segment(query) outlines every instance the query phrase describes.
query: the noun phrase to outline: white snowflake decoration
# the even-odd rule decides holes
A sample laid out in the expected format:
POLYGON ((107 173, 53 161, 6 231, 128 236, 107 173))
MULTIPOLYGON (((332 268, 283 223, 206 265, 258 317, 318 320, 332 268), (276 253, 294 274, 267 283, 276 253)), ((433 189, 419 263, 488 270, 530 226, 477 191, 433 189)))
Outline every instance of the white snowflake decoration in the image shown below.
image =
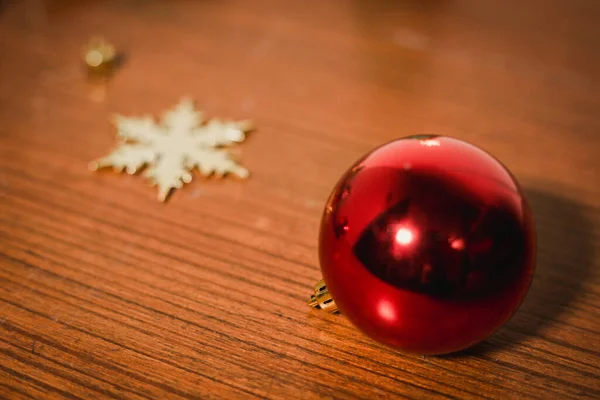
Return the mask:
POLYGON ((252 129, 252 121, 223 121, 214 119, 205 121, 202 114, 196 110, 192 101, 184 98, 178 105, 164 114, 161 124, 156 124, 151 116, 135 117, 125 117, 118 114, 115 118, 117 136, 121 139, 121 143, 116 149, 106 156, 90 163, 90 169, 95 170, 105 167, 111 167, 120 172, 124 170, 131 175, 146 167, 144 174, 159 189, 158 200, 165 201, 172 189, 180 188, 192 179, 191 171, 196 167, 205 176, 213 174, 219 177, 229 173, 245 179, 249 175, 248 171, 231 159, 227 151, 223 147, 242 142, 245 138, 245 133, 252 129))

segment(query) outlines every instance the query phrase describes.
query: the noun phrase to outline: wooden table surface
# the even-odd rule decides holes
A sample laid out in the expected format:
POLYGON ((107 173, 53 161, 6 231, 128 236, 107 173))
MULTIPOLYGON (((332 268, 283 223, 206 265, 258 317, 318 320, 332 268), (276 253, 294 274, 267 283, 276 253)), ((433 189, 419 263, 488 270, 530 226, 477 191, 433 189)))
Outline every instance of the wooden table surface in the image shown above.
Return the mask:
POLYGON ((600 2, 594 0, 509 2, 466 0, 374 1, 80 1, 0 1, 0 368, 0 398, 283 398, 600 398, 600 174, 600 2), (352 327, 344 317, 309 309, 304 303, 320 273, 317 258, 317 234, 323 205, 335 181, 356 158, 390 139, 419 133, 437 133, 465 139, 491 152, 512 170, 527 192, 536 219, 539 249, 535 281, 525 302, 513 319, 489 340, 461 354, 443 357, 406 356, 377 344, 352 327), (87 162, 106 153, 115 144, 111 115, 159 114, 184 96, 193 97, 209 116, 253 119, 258 128, 238 150, 239 159, 253 173, 249 180, 197 178, 163 204, 141 176, 89 172, 87 162), (107 83, 88 82, 81 65, 81 47, 95 34, 103 35, 125 53, 125 61, 107 83))

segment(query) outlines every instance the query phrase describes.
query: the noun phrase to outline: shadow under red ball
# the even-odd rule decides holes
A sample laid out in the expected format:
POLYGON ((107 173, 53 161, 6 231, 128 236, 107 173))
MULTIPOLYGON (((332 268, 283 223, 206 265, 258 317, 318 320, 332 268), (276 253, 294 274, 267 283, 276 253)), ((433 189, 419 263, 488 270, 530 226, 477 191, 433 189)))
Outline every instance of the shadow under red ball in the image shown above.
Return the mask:
POLYGON ((527 204, 514 178, 497 160, 470 144, 447 137, 420 136, 398 140, 378 148, 356 163, 342 178, 331 195, 323 217, 320 238, 320 258, 324 279, 339 309, 358 327, 376 340, 408 352, 423 354, 440 354, 458 351, 486 338, 508 320, 520 305, 529 287, 533 273, 535 248, 532 218, 527 204))

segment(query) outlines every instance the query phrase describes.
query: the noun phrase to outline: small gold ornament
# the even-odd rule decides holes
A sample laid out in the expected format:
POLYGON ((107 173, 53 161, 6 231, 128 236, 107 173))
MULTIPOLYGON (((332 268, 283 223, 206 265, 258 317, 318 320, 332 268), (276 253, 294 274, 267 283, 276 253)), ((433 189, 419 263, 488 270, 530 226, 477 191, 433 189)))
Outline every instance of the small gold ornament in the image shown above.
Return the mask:
POLYGON ((163 114, 162 124, 156 124, 151 116, 135 117, 115 116, 117 135, 121 140, 120 145, 108 155, 90 163, 90 170, 95 170, 105 167, 111 167, 119 172, 124 170, 131 175, 148 166, 144 174, 159 189, 158 200, 165 201, 172 189, 180 188, 192 180, 191 170, 198 168, 201 173, 206 176, 213 174, 218 177, 230 173, 246 179, 250 173, 231 159, 229 154, 223 147, 242 142, 245 138, 245 133, 252 129, 252 121, 225 121, 214 119, 205 121, 202 114, 196 110, 192 101, 184 98, 178 105, 163 114))
POLYGON ((114 46, 101 37, 93 37, 83 49, 83 58, 89 72, 95 75, 106 75, 110 74, 115 66, 117 58, 117 53, 114 46))

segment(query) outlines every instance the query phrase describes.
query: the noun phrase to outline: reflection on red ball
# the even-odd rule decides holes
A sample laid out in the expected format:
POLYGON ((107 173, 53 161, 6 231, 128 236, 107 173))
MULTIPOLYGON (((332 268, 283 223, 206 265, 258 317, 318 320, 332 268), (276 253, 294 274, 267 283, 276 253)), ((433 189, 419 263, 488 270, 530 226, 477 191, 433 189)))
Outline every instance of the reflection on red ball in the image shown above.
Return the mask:
POLYGON ((379 147, 355 163, 338 182, 327 203, 321 223, 319 249, 322 272, 328 289, 340 311, 355 325, 373 339, 409 353, 426 354, 443 354, 462 350, 486 338, 505 323, 521 304, 530 286, 535 265, 535 242, 534 225, 528 204, 516 180, 500 162, 477 147, 453 138, 427 135, 404 138, 379 147))

